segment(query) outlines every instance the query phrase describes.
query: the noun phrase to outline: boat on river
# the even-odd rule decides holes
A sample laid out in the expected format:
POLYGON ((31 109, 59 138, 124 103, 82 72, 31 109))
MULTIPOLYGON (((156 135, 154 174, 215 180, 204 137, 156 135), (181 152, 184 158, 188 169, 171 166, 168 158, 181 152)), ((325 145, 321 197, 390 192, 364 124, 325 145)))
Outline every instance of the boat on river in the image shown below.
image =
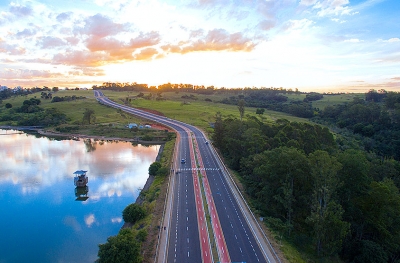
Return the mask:
POLYGON ((88 182, 88 177, 86 175, 87 171, 82 170, 78 170, 73 173, 75 175, 74 180, 74 185, 78 187, 86 187, 86 186, 88 182))

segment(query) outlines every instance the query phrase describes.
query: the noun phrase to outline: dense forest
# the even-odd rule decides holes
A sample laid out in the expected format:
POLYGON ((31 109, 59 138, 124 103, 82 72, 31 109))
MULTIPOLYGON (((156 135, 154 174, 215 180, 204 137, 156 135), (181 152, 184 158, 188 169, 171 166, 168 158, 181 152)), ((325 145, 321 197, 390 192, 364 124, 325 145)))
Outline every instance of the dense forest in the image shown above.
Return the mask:
POLYGON ((365 99, 354 98, 352 102, 330 106, 316 113, 313 119, 316 122, 329 125, 337 132, 344 133, 349 132, 353 135, 347 137, 352 137, 361 142, 363 149, 368 152, 374 152, 384 158, 394 158, 400 161, 400 94, 395 92, 377 92, 372 90, 366 93, 365 99))
POLYGON ((313 250, 318 257, 327 258, 340 256, 345 262, 397 262, 400 257, 400 197, 399 193, 400 181, 400 164, 391 158, 383 158, 343 143, 339 146, 338 141, 328 129, 321 126, 280 120, 270 124, 263 123, 254 118, 241 120, 216 116, 215 131, 213 138, 215 146, 220 149, 230 166, 239 172, 245 186, 247 194, 252 198, 252 205, 266 220, 271 227, 294 242, 301 250, 313 250))

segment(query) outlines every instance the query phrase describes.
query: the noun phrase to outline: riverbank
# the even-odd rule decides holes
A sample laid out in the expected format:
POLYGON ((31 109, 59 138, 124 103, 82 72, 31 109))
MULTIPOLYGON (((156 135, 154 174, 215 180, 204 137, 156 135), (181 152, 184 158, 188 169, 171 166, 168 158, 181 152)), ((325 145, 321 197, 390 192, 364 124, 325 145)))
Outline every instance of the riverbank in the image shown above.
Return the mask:
MULTIPOLYGON (((135 204, 142 205, 144 201, 143 192, 148 191, 153 183, 155 179, 155 176, 151 175, 149 175, 149 176, 147 179, 145 184, 135 202, 135 204)), ((155 161, 159 162, 161 161, 161 157, 163 153, 164 147, 166 145, 162 144, 160 147, 160 148, 155 161)), ((123 226, 120 229, 129 228, 133 226, 133 224, 128 222, 124 222, 123 226)))
POLYGON ((151 141, 141 140, 140 138, 136 137, 131 138, 121 137, 100 136, 96 135, 87 135, 79 133, 65 133, 49 130, 43 128, 39 128, 30 126, 31 127, 17 126, 0 126, 0 129, 9 130, 28 131, 32 131, 44 136, 51 137, 61 137, 74 140, 79 139, 90 139, 102 141, 122 141, 135 143, 140 144, 161 144, 161 145, 165 144, 165 141, 151 141))

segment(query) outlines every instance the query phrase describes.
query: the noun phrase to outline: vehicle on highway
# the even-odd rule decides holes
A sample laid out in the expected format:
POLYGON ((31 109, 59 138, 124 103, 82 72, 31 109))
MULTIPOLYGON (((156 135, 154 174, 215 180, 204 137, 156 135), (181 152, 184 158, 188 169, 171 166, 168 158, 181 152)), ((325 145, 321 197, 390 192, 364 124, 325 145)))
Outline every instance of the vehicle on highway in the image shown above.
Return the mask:
POLYGON ((184 160, 183 158, 181 161, 182 164, 185 164, 186 162, 185 158, 184 160))

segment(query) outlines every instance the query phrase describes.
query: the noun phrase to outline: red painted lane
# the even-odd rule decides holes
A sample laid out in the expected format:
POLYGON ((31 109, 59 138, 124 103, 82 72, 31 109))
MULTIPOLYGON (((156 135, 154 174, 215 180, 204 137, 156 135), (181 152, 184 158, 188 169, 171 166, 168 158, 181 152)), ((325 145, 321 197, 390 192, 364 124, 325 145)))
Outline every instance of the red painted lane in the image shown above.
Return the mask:
POLYGON ((199 180, 197 173, 195 156, 193 147, 193 143, 191 140, 190 132, 188 132, 189 145, 190 149, 190 154, 192 166, 192 175, 195 194, 196 209, 199 233, 200 242, 201 246, 202 262, 208 263, 212 263, 212 259, 211 248, 209 240, 208 232, 204 209, 199 180))
MULTIPOLYGON (((219 258, 220 263, 226 263, 231 262, 229 254, 225 240, 222 230, 218 215, 213 198, 211 194, 211 191, 205 169, 199 169, 203 177, 203 185, 205 193, 210 215, 212 220, 211 221, 217 247, 219 258)), ((196 147, 197 158, 200 168, 204 168, 197 141, 198 140, 194 139, 194 143, 196 147)))

